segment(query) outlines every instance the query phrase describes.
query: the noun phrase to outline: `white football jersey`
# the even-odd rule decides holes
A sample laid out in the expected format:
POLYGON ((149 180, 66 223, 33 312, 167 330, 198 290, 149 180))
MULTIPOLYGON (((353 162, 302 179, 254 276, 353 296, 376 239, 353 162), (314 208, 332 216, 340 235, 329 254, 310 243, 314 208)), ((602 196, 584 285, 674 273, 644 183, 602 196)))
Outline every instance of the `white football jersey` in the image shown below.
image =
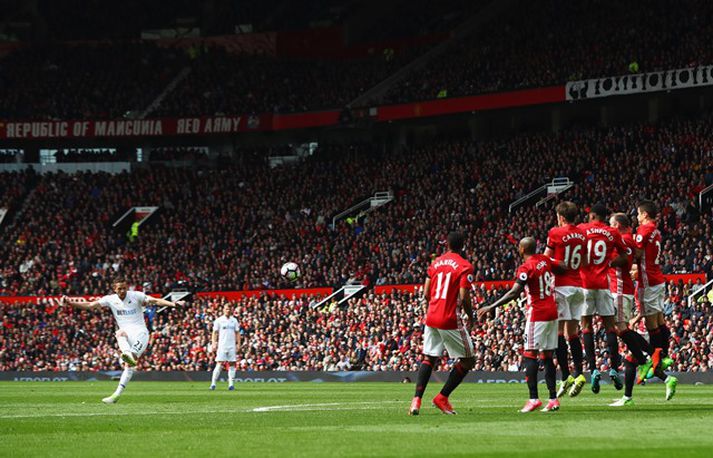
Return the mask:
POLYGON ((144 319, 142 306, 146 305, 147 297, 143 292, 133 291, 128 291, 123 301, 119 298, 117 294, 108 295, 101 298, 99 302, 102 306, 110 308, 116 320, 117 324, 120 329, 131 328, 139 328, 146 329, 146 325, 144 319))
POLYGON ((229 318, 224 315, 214 320, 213 331, 219 332, 218 347, 219 351, 226 351, 235 348, 236 342, 235 333, 239 331, 239 327, 237 319, 234 316, 229 318))

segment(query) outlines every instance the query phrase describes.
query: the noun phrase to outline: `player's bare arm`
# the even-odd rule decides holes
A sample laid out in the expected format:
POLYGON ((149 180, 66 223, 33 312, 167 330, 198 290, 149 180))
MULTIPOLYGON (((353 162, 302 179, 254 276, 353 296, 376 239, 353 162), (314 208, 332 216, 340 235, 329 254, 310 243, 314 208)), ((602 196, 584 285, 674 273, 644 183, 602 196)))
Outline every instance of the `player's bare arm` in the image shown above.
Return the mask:
POLYGON ((101 308, 101 305, 99 301, 88 301, 82 298, 73 298, 66 296, 62 296, 60 299, 60 306, 68 306, 85 310, 92 310, 101 308))
POLYGON ((564 262, 556 261, 554 263, 553 261, 551 268, 553 273, 557 275, 561 275, 566 273, 569 270, 564 262))
POLYGON ((185 305, 185 301, 178 301, 174 302, 165 300, 160 298, 156 298, 151 296, 147 296, 147 303, 161 306, 170 307, 177 307, 185 305))
POLYGON ((211 344, 211 353, 215 353, 217 348, 218 342, 218 333, 217 331, 213 331, 212 333, 211 344))
POLYGON ((512 301, 518 298, 522 292, 524 287, 522 283, 516 282, 510 290, 506 293, 499 299, 491 305, 478 309, 477 314, 478 320, 482 321, 490 312, 496 308, 512 301))
POLYGON ((469 331, 471 327, 474 320, 472 304, 470 293, 467 288, 460 288, 459 293, 458 300, 459 306, 465 313, 467 317, 468 321, 467 326, 469 331))
POLYGON ((424 315, 426 314, 428 307, 428 303, 430 296, 430 291, 431 281, 430 277, 425 280, 423 291, 422 301, 424 308, 424 315))
POLYGON ((609 266, 615 268, 623 267, 627 265, 628 261, 628 258, 625 252, 618 252, 618 256, 613 260, 610 262, 609 266))

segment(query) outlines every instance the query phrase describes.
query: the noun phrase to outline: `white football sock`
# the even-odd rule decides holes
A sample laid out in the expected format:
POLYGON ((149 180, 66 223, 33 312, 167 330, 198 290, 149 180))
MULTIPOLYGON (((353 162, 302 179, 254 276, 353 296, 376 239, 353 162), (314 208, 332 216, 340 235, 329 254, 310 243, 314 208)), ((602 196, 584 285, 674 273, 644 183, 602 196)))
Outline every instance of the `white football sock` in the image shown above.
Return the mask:
POLYGON ((134 373, 134 369, 128 367, 124 369, 120 378, 119 384, 115 392, 114 391, 114 396, 120 396, 128 384, 132 377, 134 373))
POLYGON ((235 378, 236 370, 234 366, 230 366, 228 371, 229 377, 229 386, 233 386, 235 378))
POLYGON ((212 380, 211 385, 216 385, 221 373, 221 368, 222 364, 220 363, 216 363, 216 365, 213 371, 212 380))

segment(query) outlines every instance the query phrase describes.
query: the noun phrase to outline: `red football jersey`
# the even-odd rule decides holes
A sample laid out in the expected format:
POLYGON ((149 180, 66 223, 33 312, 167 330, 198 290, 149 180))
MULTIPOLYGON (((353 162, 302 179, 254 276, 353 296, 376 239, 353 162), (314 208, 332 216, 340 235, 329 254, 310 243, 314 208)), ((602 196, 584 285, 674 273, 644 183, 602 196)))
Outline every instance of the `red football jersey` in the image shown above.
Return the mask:
POLYGON ((428 275, 431 280, 429 303, 426 319, 426 325, 437 329, 458 329, 458 319, 457 300, 460 288, 470 288, 473 280, 473 266, 467 261, 456 253, 449 252, 435 259, 428 270, 428 275))
POLYGON ((626 253, 626 249, 619 233, 616 229, 598 221, 580 224, 578 227, 584 231, 587 238, 587 247, 588 265, 580 270, 580 275, 582 279, 582 286, 586 289, 596 290, 599 289, 609 289, 609 281, 608 277, 609 265, 612 255, 616 252, 617 254, 626 253))
MULTIPOLYGON (((625 246, 627 255, 627 264, 622 267, 609 269, 610 291, 615 294, 622 295, 633 295, 635 292, 634 283, 630 273, 631 267, 633 263, 635 244, 633 236, 631 232, 621 233, 622 240, 625 246)), ((610 260, 614 259, 615 255, 612 254, 610 260)))
POLYGON ((638 275, 638 279, 640 286, 644 287, 655 286, 664 282, 665 280, 660 268, 659 259, 661 251, 661 242, 662 240, 660 232, 657 228, 655 223, 651 223, 640 225, 637 229, 635 239, 636 248, 643 250, 642 256, 639 262, 638 275))
POLYGON ((552 266, 555 262, 550 258, 541 254, 535 254, 528 258, 516 271, 516 282, 524 284, 527 297, 527 319, 530 321, 550 321, 558 319, 558 313, 554 295, 554 283, 555 277, 552 271, 552 266))
POLYGON ((568 269, 565 274, 555 276, 555 286, 569 286, 582 287, 582 282, 579 274, 579 270, 586 252, 586 237, 583 231, 574 225, 568 225, 560 227, 551 228, 548 234, 547 245, 553 252, 553 259, 560 262, 564 263, 568 269))

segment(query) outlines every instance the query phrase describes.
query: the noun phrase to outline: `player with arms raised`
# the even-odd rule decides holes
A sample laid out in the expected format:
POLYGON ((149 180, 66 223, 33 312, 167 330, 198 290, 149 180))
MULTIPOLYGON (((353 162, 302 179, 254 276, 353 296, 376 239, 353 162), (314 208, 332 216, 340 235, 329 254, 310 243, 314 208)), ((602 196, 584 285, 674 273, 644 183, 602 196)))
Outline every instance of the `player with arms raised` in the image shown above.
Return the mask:
POLYGON ((152 297, 137 291, 128 291, 127 284, 123 279, 117 279, 112 282, 114 294, 104 296, 97 301, 88 301, 81 299, 62 296, 60 303, 63 307, 67 305, 85 310, 97 310, 104 307, 110 308, 115 318, 118 328, 115 334, 121 353, 121 358, 124 363, 124 368, 116 391, 110 396, 102 399, 103 403, 110 404, 116 403, 132 377, 138 360, 146 350, 149 342, 149 333, 143 315, 143 307, 152 304, 169 307, 183 306, 183 301, 172 302, 152 297))
POLYGON ((521 292, 525 290, 527 297, 527 319, 523 336, 525 349, 523 356, 525 360, 526 379, 531 397, 520 411, 524 413, 531 412, 541 407, 543 403, 539 400, 537 382, 539 365, 538 357, 543 361, 545 370, 545 379, 549 394, 549 402, 541 411, 546 412, 559 410, 560 405, 556 393, 556 370, 553 358, 553 354, 558 344, 558 309, 553 295, 554 273, 562 275, 566 269, 564 263, 560 263, 542 254, 536 254, 536 242, 532 237, 526 237, 519 242, 519 252, 525 262, 517 268, 515 284, 512 289, 491 305, 478 309, 478 317, 480 321, 494 309, 519 297, 521 292))
POLYGON ((579 272, 586 260, 586 236, 583 231, 574 225, 578 212, 578 208, 573 202, 563 201, 556 206, 557 226, 548 231, 547 246, 544 254, 564 264, 568 269, 562 274, 555 274, 555 296, 558 312, 558 343, 556 353, 558 363, 562 376, 562 381, 556 397, 561 397, 564 393, 569 391, 570 396, 577 396, 586 382, 583 373, 583 349, 578 330, 579 323, 583 310, 584 299, 582 287, 582 282, 579 272), (570 374, 567 347, 568 342, 574 365, 574 375, 570 374))
POLYGON ((223 308, 223 315, 215 319, 213 325, 211 351, 215 353, 215 358, 216 364, 212 376, 210 390, 215 390, 217 381, 220 376, 222 365, 227 362, 229 366, 228 373, 228 388, 230 391, 234 390, 234 383, 236 370, 237 366, 236 361, 236 347, 240 348, 240 328, 237 319, 232 316, 230 305, 226 303, 223 308))
MULTIPOLYGON (((653 354, 650 362, 639 367, 638 381, 643 381, 651 368, 654 373, 660 374, 659 367, 662 358, 668 358, 670 331, 665 323, 664 314, 665 279, 660 267, 661 244, 662 238, 656 224, 656 218, 658 214, 658 208, 655 203, 649 200, 642 200, 637 207, 637 218, 639 223, 634 240, 636 248, 635 253, 635 265, 632 272, 637 275, 638 285, 638 296, 642 313, 650 338, 650 344, 653 349, 653 354)), ((668 375, 665 379, 666 387, 666 399, 669 400, 676 394, 677 378, 668 375)))
POLYGON ((428 304, 424 330, 423 359, 418 372, 415 394, 408 415, 419 415, 421 401, 432 372, 445 348, 451 358, 458 358, 443 388, 433 400, 433 404, 445 414, 456 414, 449 401, 449 396, 462 381, 475 363, 473 346, 470 336, 470 328, 473 318, 473 314, 470 296, 473 270, 473 266, 460 255, 464 245, 464 236, 458 232, 450 232, 447 238, 447 252, 434 260, 428 270, 428 276, 424 285, 424 299, 428 304), (462 310, 465 314, 467 320, 464 324, 460 316, 462 310))
POLYGON ((607 344, 610 357, 610 368, 609 375, 617 390, 622 390, 623 384, 618 372, 621 362, 617 337, 615 316, 616 311, 609 283, 609 271, 611 267, 621 267, 627 264, 626 248, 619 232, 614 228, 606 224, 608 209, 602 204, 598 203, 592 206, 588 215, 588 222, 577 226, 584 231, 587 238, 587 265, 580 270, 584 290, 585 304, 585 309, 582 315, 581 323, 586 357, 591 375, 591 388, 593 393, 598 394, 600 390, 600 383, 601 375, 596 365, 595 350, 595 337, 593 329, 593 318, 596 314, 601 317, 606 331, 607 344))

